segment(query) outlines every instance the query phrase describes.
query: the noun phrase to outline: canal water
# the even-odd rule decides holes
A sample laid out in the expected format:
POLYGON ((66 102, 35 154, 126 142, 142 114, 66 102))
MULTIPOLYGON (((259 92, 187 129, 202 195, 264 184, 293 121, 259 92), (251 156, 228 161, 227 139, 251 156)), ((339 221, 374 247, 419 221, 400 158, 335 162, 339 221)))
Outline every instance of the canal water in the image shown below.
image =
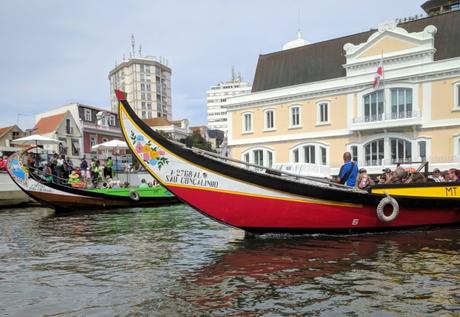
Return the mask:
POLYGON ((208 219, 184 205, 166 207, 118 210, 107 212, 84 212, 56 215, 48 209, 38 208, 0 210, 0 316, 456 316, 460 315, 460 227, 452 228, 344 236, 312 235, 298 236, 272 235, 251 239, 245 238, 242 231, 224 226, 208 219))

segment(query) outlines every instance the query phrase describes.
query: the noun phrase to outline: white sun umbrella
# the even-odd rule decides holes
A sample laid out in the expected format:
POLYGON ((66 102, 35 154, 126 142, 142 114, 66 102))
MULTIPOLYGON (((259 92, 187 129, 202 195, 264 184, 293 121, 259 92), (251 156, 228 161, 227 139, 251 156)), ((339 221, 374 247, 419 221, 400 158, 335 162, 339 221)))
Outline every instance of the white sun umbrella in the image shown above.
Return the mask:
MULTIPOLYGON (((112 140, 106 142, 95 145, 91 147, 94 150, 108 150, 117 149, 115 150, 122 149, 127 149, 129 148, 126 142, 125 141, 117 140, 112 140)), ((115 153, 115 169, 117 166, 117 150, 115 153)))
POLYGON ((55 139, 36 134, 32 135, 16 139, 11 141, 11 143, 21 145, 35 145, 36 147, 36 153, 38 153, 38 145, 55 144, 59 143, 59 141, 55 139))

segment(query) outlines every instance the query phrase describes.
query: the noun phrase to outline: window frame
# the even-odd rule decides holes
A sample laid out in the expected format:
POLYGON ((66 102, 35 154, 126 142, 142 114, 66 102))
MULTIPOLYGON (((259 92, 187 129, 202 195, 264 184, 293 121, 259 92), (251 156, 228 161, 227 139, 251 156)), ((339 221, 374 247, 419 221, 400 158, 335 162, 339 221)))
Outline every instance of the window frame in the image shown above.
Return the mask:
POLYGON ((265 147, 256 147, 248 149, 247 150, 241 153, 241 160, 249 163, 258 165, 255 160, 256 156, 257 156, 260 161, 261 158, 263 165, 261 166, 269 168, 272 167, 275 162, 275 150, 271 148, 265 147), (260 158, 259 154, 261 153, 263 154, 260 158))
POLYGON ((276 123, 275 125, 276 120, 276 116, 275 109, 265 109, 263 113, 264 113, 264 131, 272 131, 276 130, 276 123), (268 117, 270 113, 272 114, 271 117, 272 125, 270 128, 269 123, 269 119, 268 117))
POLYGON ((454 89, 453 93, 454 93, 453 103, 453 107, 452 111, 460 111, 460 82, 457 82, 453 84, 454 89))
POLYGON ((84 117, 85 121, 92 121, 92 113, 91 109, 89 109, 85 108, 84 111, 84 117))
POLYGON ((327 166, 330 164, 329 155, 329 145, 324 143, 316 142, 309 142, 305 143, 299 144, 289 150, 289 163, 300 163, 318 165, 323 166, 327 166), (309 151, 310 162, 307 162, 307 155, 305 154, 309 151), (313 160, 310 159, 312 158, 311 154, 314 154, 313 160), (313 152, 306 149, 310 149, 313 148, 313 152))
POLYGON ((289 128, 299 128, 302 126, 301 113, 301 106, 299 105, 293 105, 289 107, 289 128), (297 109, 297 117, 298 123, 296 124, 295 125, 294 114, 294 109, 297 109))
POLYGON ((253 118, 253 112, 245 112, 241 114, 242 118, 242 134, 254 133, 253 123, 254 119, 253 118), (249 129, 246 129, 246 117, 250 118, 249 119, 249 129))
POLYGON ((316 103, 316 124, 317 126, 322 125, 327 125, 331 123, 330 116, 331 113, 330 108, 331 102, 328 100, 321 100, 316 103), (323 116, 324 112, 323 113, 322 108, 325 108, 325 114, 326 120, 323 120, 323 116))

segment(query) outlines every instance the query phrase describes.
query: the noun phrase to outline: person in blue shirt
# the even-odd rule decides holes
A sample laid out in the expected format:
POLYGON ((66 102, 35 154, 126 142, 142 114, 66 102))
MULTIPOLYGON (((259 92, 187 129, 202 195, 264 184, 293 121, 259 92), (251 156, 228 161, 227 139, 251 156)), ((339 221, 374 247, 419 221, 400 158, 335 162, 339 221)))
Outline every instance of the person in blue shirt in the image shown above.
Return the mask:
POLYGON ((356 163, 351 161, 351 153, 346 151, 343 155, 344 164, 341 166, 337 182, 341 184, 344 184, 351 187, 355 186, 356 179, 358 174, 358 167, 356 163))

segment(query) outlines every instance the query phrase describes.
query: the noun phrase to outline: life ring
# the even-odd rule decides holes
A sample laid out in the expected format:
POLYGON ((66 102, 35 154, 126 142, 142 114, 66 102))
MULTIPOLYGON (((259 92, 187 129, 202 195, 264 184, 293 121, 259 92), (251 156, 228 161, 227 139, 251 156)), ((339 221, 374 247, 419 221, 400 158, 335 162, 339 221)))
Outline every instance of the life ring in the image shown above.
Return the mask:
POLYGON ((382 199, 379 203, 376 210, 377 212, 377 217, 381 222, 385 222, 387 223, 392 221, 396 219, 399 213, 399 205, 397 201, 393 198, 388 195, 382 199), (392 212, 389 216, 385 215, 384 210, 389 203, 392 207, 392 212))
POLYGON ((131 192, 130 190, 129 196, 131 200, 135 201, 139 201, 140 197, 139 193, 137 191, 133 190, 131 192))

